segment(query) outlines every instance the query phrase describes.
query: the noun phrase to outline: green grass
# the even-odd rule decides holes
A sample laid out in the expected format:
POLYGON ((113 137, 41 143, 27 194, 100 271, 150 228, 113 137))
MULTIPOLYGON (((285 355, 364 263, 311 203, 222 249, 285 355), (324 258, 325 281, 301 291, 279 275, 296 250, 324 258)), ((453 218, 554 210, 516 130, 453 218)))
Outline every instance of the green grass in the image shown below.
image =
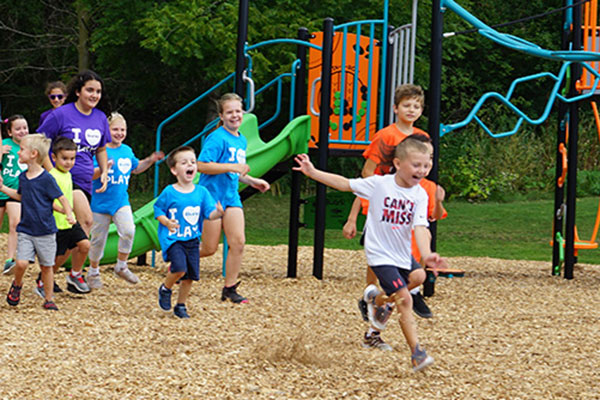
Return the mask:
MULTIPOLYGON (((506 259, 538 260, 551 261, 553 248, 549 245, 552 229, 553 200, 533 200, 504 203, 488 202, 484 203, 450 202, 444 203, 450 216, 438 223, 438 234, 437 249, 443 256, 459 256, 490 257, 506 259)), ((245 202, 247 242, 251 244, 268 245, 287 244, 288 237, 289 203, 289 196, 277 197, 267 193, 250 198, 245 202)), ((598 197, 577 199, 577 226, 582 239, 590 239, 598 206, 598 197)), ((347 240, 342 237, 341 230, 326 230, 325 248, 361 249, 356 240, 347 240)), ((600 250, 582 250, 579 254, 579 262, 585 263, 600 264, 600 250)), ((314 230, 300 229, 299 245, 313 245, 314 230)))
MULTIPOLYGON (((533 200, 504 203, 488 202, 475 204, 459 201, 451 201, 445 203, 449 216, 438 223, 438 233, 437 248, 442 255, 451 257, 458 256, 487 257, 510 259, 551 261, 552 249, 549 244, 552 228, 553 200, 533 200)), ((288 243, 289 209, 289 195, 276 196, 267 193, 253 196, 245 202, 247 244, 278 245, 288 243)), ((579 198, 577 204, 577 226, 582 239, 588 240, 592 233, 598 207, 598 197, 579 198)), ((349 240, 343 238, 340 230, 328 229, 325 235, 325 248, 361 249, 357 239, 349 240)), ((600 264, 600 249, 580 251, 578 260, 583 263, 600 264)), ((131 194, 131 201, 134 211, 152 199, 152 193, 138 192, 131 194)), ((301 228, 299 235, 299 245, 312 247, 314 239, 314 230, 301 228)), ((7 231, 6 219, 2 227, 2 233, 7 231)))

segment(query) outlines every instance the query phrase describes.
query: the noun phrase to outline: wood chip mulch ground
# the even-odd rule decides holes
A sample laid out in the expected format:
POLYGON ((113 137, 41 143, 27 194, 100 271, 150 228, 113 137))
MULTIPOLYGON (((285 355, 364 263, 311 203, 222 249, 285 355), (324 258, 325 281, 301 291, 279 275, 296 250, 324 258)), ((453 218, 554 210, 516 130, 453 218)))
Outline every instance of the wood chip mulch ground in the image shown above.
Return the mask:
MULTIPOLYGON (((365 327, 356 305, 364 287, 365 261, 362 251, 326 250, 323 281, 312 277, 312 248, 299 249, 298 279, 286 279, 287 247, 247 246, 239 291, 250 299, 250 304, 238 305, 220 302, 221 276, 221 255, 201 260, 201 281, 194 286, 187 306, 192 319, 180 320, 158 309, 157 292, 167 266, 161 261, 156 268, 129 265, 141 280, 135 287, 113 276, 111 266, 102 266, 103 288, 86 295, 56 294, 57 312, 44 311, 41 299, 33 293, 37 264, 31 265, 26 275, 21 304, 12 308, 1 298, 0 315, 0 399, 537 399, 600 399, 600 266, 576 265, 574 281, 550 276, 550 262, 532 262, 463 257, 450 259, 451 266, 467 270, 463 278, 438 278, 435 295, 427 300, 435 316, 430 319, 416 319, 422 344, 436 362, 422 373, 412 373, 409 352, 397 322, 391 322, 382 337, 395 348, 393 352, 361 348, 365 327)), ((0 296, 4 297, 12 278, 0 275, 0 296)), ((56 278, 59 285, 65 288, 65 271, 56 278)))

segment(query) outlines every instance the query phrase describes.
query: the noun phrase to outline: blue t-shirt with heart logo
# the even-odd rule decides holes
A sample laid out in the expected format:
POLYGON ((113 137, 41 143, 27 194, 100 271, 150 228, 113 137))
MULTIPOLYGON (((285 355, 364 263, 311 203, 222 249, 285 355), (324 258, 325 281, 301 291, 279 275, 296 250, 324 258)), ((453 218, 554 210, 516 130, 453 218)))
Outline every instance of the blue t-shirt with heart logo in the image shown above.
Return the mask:
POLYGON ((75 164, 70 172, 73 178, 73 183, 77 185, 86 192, 91 194, 92 190, 92 179, 94 168, 93 157, 96 153, 97 149, 105 146, 111 139, 108 122, 105 114, 101 111, 97 109, 92 109, 90 115, 86 115, 77 110, 74 103, 68 103, 54 110, 43 122, 38 129, 38 132, 44 134, 53 141, 60 136, 64 136, 72 139, 77 145, 77 150, 75 164))
MULTIPOLYGON (((116 148, 106 147, 108 159, 114 161, 108 171, 108 181, 106 190, 100 194, 95 191, 102 186, 100 179, 95 179, 92 183, 92 195, 91 208, 93 212, 103 214, 114 215, 121 207, 129 205, 128 188, 132 170, 137 168, 139 161, 130 146, 123 144, 116 148)), ((94 167, 98 166, 97 160, 94 157, 94 167)))
POLYGON ((154 207, 154 213, 155 219, 164 214, 167 218, 177 220, 179 227, 176 231, 170 232, 164 224, 159 224, 158 233, 158 237, 161 247, 164 261, 167 261, 167 250, 175 241, 186 241, 197 238, 199 239, 201 235, 203 220, 208 219, 210 215, 216 208, 216 202, 206 188, 200 185, 195 185, 194 191, 187 193, 181 192, 174 187, 174 185, 169 185, 162 192, 156 200, 154 207))

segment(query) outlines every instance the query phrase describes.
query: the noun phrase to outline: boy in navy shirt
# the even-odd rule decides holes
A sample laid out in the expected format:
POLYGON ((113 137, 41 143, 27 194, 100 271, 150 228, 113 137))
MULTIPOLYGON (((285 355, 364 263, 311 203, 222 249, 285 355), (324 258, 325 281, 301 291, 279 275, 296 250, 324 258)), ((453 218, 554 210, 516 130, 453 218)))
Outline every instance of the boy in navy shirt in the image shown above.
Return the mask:
POLYGON ((53 200, 58 199, 70 224, 76 223, 71 206, 54 179, 42 166, 43 161, 47 157, 51 141, 40 134, 33 134, 25 137, 21 142, 21 148, 18 153, 20 162, 28 165, 28 170, 19 176, 19 190, 4 187, 0 178, 0 191, 21 202, 22 206, 20 223, 17 227, 18 239, 15 276, 6 299, 9 305, 15 306, 19 303, 23 277, 29 262, 34 260, 36 253, 42 272, 42 280, 46 288, 44 308, 50 310, 58 310, 53 301, 53 268, 56 251, 56 241, 55 237, 58 230, 53 215, 53 200))
POLYGON ((192 183, 197 173, 197 164, 194 150, 188 146, 181 146, 172 151, 166 161, 172 174, 176 176, 178 182, 166 187, 157 199, 154 205, 154 212, 156 219, 160 222, 158 233, 164 261, 172 261, 164 283, 158 289, 159 305, 163 311, 171 310, 171 298, 173 285, 180 281, 180 287, 177 302, 174 308, 174 315, 180 318, 189 318, 185 304, 193 282, 199 280, 199 242, 203 220, 208 219, 212 220, 220 218, 224 213, 220 203, 216 203, 205 187, 192 183))

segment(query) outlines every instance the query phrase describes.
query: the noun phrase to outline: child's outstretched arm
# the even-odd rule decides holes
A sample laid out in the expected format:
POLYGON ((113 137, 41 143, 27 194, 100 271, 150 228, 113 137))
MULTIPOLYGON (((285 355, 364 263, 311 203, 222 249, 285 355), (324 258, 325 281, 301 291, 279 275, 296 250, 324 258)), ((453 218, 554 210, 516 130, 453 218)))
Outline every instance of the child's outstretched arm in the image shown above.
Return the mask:
POLYGON ((21 196, 18 192, 17 190, 5 186, 4 187, 2 178, 0 175, 0 192, 4 193, 10 197, 18 201, 21 201, 21 196))
POLYGON ((145 171, 156 162, 160 160, 164 159, 165 155, 163 151, 156 151, 158 152, 154 152, 149 156, 139 161, 138 166, 131 172, 134 174, 139 174, 145 171))
POLYGON ((308 177, 321 183, 341 191, 351 192, 352 190, 349 183, 349 179, 340 175, 335 174, 318 170, 314 166, 311 162, 309 156, 306 154, 300 154, 295 157, 295 161, 299 165, 293 168, 293 170, 300 171, 308 177))
POLYGON ((240 175, 239 177, 239 181, 252 187, 258 190, 263 193, 270 189, 270 184, 266 181, 262 179, 258 178, 255 178, 248 175, 240 175))
POLYGON ((430 237, 427 230, 427 227, 423 225, 419 225, 414 227, 414 235, 417 246, 422 257, 423 262, 434 270, 440 268, 444 268, 448 266, 446 259, 442 258, 438 253, 431 252, 430 241, 430 237))

